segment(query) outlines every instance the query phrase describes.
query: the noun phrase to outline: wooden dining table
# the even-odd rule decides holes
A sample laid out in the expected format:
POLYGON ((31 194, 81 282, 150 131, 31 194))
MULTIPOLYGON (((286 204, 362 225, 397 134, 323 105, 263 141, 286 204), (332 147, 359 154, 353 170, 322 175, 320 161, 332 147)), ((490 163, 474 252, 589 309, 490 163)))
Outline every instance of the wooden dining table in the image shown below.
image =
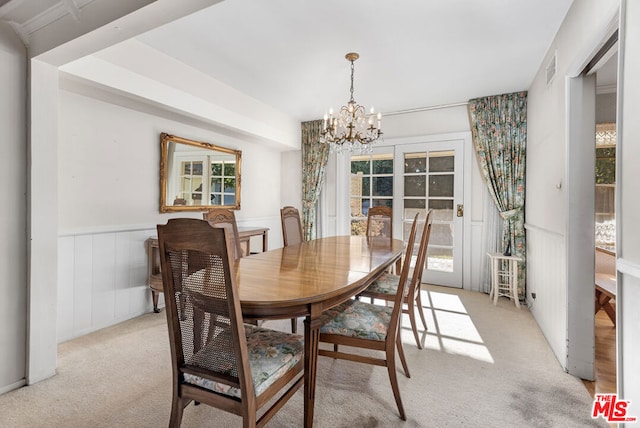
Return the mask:
POLYGON ((384 271, 401 258, 403 251, 403 241, 386 238, 369 238, 361 236, 338 236, 318 239, 241 258, 235 262, 235 272, 244 319, 285 319, 304 316, 305 357, 304 362, 304 427, 313 427, 315 391, 320 325, 319 318, 324 311, 345 301, 362 291, 384 271))

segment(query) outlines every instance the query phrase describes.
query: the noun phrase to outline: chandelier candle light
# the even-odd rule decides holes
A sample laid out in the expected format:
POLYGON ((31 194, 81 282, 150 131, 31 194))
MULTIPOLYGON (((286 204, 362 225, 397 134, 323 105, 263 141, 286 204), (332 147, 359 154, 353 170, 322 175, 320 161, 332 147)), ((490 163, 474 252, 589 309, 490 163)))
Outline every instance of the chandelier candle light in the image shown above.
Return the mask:
POLYGON ((359 53, 348 53, 345 57, 351 64, 351 76, 350 99, 346 106, 342 106, 338 114, 334 116, 333 108, 324 116, 320 142, 330 144, 330 151, 335 152, 342 152, 346 150, 358 153, 371 153, 373 142, 382 141, 381 120, 381 113, 375 114, 372 106, 368 115, 366 109, 354 101, 354 63, 359 57, 359 53))

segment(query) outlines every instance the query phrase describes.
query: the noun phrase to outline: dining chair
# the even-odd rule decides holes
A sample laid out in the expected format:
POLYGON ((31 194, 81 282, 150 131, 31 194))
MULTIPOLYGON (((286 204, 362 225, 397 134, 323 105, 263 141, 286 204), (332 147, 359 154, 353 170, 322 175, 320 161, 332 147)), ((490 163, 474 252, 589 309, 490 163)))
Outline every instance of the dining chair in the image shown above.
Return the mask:
POLYGON ((164 293, 166 297, 167 317, 172 363, 172 376, 173 388, 170 427, 179 427, 185 407, 192 401, 209 405, 242 416, 244 427, 262 427, 303 384, 304 337, 243 323, 238 291, 233 270, 233 251, 229 229, 210 227, 203 219, 169 219, 167 225, 157 225, 164 293), (258 419, 257 411, 267 403, 272 404, 258 419), (214 317, 218 320, 213 324, 207 321, 214 317))
POLYGON ((396 373, 395 352, 397 350, 406 375, 410 376, 406 362, 400 336, 399 325, 405 286, 407 282, 411 257, 415 240, 417 219, 419 214, 416 214, 410 233, 396 298, 393 307, 383 306, 352 299, 325 311, 320 318, 320 329, 319 342, 334 344, 333 350, 321 348, 318 352, 319 355, 386 367, 401 420, 407 420, 402 402, 396 373), (343 345, 351 347, 383 352, 385 356, 375 357, 368 353, 364 355, 356 352, 338 350, 337 345, 343 345))
MULTIPOLYGON (((408 314, 414 336, 418 349, 423 349, 419 338, 415 314, 416 308, 420 316, 425 332, 427 328, 421 297, 421 287, 422 277, 427 260, 428 246, 432 226, 433 210, 430 209, 427 214, 418 250, 415 266, 409 284, 405 289, 404 298, 403 313, 408 314)), ((397 293, 398 286, 401 280, 400 276, 385 272, 377 279, 364 291, 358 296, 370 297, 372 302, 376 299, 384 300, 385 302, 394 301, 397 293)))
MULTIPOLYGON (((304 241, 301 221, 299 211, 294 207, 290 206, 281 207, 281 218, 283 237, 283 242, 285 247, 302 243, 304 241)), ((297 318, 291 318, 291 329, 292 333, 297 333, 297 318)))
POLYGON ((225 228, 229 230, 231 234, 230 233, 231 242, 233 250, 234 260, 243 257, 243 254, 239 237, 237 225, 235 218, 234 212, 228 209, 222 208, 214 208, 202 214, 203 215, 203 219, 207 221, 210 226, 217 228, 225 228))
POLYGON ((379 236, 389 237, 391 240, 393 236, 392 231, 393 218, 392 217, 392 208, 387 206, 377 206, 369 208, 367 216, 366 236, 370 237, 379 236))
POLYGON ((298 243, 304 242, 302 225, 299 212, 295 207, 290 206, 286 206, 281 209, 281 218, 284 246, 300 244, 298 243))

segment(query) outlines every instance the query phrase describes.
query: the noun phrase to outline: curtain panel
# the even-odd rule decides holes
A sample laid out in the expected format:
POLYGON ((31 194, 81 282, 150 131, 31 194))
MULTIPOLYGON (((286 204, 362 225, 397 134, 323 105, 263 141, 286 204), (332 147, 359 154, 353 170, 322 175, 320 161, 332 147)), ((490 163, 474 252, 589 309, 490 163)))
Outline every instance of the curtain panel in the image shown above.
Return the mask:
POLYGON ((302 219, 304 237, 305 240, 311 240, 316 238, 316 206, 322 186, 329 154, 329 146, 320 142, 320 136, 323 120, 301 122, 302 134, 302 219))
POLYGON ((525 297, 526 259, 526 247, 524 221, 525 193, 525 172, 527 128, 527 91, 473 99, 469 101, 469 112, 472 137, 477 159, 481 173, 503 221, 503 252, 509 245, 512 254, 522 258, 518 278, 518 292, 521 299, 525 297))

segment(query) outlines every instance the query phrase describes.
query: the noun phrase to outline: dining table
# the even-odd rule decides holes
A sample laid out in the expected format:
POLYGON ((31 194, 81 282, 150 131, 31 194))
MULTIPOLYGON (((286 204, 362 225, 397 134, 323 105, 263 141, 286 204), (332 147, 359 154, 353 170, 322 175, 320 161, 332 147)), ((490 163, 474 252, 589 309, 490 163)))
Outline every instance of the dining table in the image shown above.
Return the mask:
POLYGON ((336 236, 317 239, 240 258, 235 263, 235 273, 243 316, 247 320, 287 319, 295 317, 304 317, 304 427, 313 427, 317 362, 321 322, 320 318, 323 312, 357 295, 401 258, 404 245, 402 240, 379 237, 351 236, 336 236))

